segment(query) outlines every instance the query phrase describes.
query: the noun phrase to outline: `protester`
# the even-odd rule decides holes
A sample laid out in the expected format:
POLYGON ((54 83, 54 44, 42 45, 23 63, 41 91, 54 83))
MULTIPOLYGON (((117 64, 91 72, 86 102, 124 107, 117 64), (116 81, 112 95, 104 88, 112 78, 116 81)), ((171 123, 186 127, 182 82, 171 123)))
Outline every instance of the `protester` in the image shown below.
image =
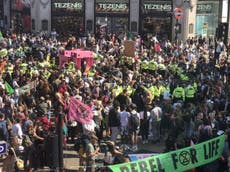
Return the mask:
POLYGON ((98 154, 100 149, 97 144, 98 138, 97 139, 96 134, 95 136, 94 134, 90 136, 90 142, 87 144, 86 149, 86 172, 95 172, 96 165, 95 162, 96 155, 98 154), (95 150, 95 146, 97 146, 96 148, 95 150))
POLYGON ((129 121, 129 133, 131 136, 131 141, 132 149, 135 151, 139 150, 138 149, 137 143, 138 139, 137 136, 138 138, 138 132, 140 128, 140 114, 136 111, 136 107, 137 108, 135 104, 131 104, 129 107, 130 114, 129 121))
MULTIPOLYGON (((66 125, 71 121, 77 120, 80 134, 98 133, 100 140, 105 138, 102 131, 106 130, 106 139, 112 140, 116 146, 120 141, 118 135, 125 133, 128 125, 128 133, 131 137, 131 144, 133 153, 137 150, 139 128, 143 143, 148 143, 149 135, 154 137, 155 141, 165 138, 166 151, 173 150, 183 147, 186 139, 192 139, 195 144, 214 137, 217 130, 225 130, 229 127, 230 93, 229 75, 230 71, 230 58, 222 41, 217 41, 217 47, 213 46, 214 42, 207 38, 199 37, 190 38, 182 44, 174 44, 155 35, 145 40, 139 35, 134 36, 130 34, 124 36, 109 33, 99 32, 95 35, 90 34, 86 37, 62 37, 68 43, 66 44, 57 39, 58 33, 53 31, 50 39, 46 34, 16 34, 9 32, 3 33, 0 45, 0 71, 1 75, 0 86, 0 122, 7 121, 8 126, 7 130, 10 136, 8 142, 12 145, 12 140, 17 136, 20 142, 23 142, 23 134, 28 134, 25 129, 33 122, 36 136, 33 142, 35 155, 38 160, 45 161, 45 151, 43 146, 49 132, 50 123, 54 118, 60 105, 62 106, 66 125), (66 50, 81 49, 94 51, 93 64, 86 60, 80 61, 74 64, 72 59, 64 64, 59 64, 59 55, 64 54, 65 46, 66 50), (135 57, 128 57, 124 55, 124 43, 126 39, 134 40, 136 46, 135 57), (70 114, 71 98, 77 99, 87 106, 76 105, 76 115, 88 120, 72 119, 70 114), (130 119, 126 126, 128 113, 132 116, 136 113, 141 121, 135 128, 130 119), (11 122, 14 127, 9 127, 11 122), (6 55, 4 49, 8 50, 6 55)), ((31 161, 34 168, 42 167, 46 163, 35 164, 31 161)), ((78 134, 71 133, 71 137, 78 137, 78 134)))

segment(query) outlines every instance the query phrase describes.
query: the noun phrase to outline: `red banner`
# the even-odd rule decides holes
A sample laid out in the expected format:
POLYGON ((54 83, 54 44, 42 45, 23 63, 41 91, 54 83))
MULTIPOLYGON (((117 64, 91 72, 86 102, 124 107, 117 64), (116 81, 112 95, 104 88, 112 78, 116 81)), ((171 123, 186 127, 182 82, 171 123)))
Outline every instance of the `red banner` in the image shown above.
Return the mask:
POLYGON ((73 97, 70 100, 69 112, 68 116, 69 114, 69 119, 71 120, 75 120, 82 123, 82 124, 89 123, 93 118, 93 113, 90 107, 86 104, 85 104, 79 100, 73 97))

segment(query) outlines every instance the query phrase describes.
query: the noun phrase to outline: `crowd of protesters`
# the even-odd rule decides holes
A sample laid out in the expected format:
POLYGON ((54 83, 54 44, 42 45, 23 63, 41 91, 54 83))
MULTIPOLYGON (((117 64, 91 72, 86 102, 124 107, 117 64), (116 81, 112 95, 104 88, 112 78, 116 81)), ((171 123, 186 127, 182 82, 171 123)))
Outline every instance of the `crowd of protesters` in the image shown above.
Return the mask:
MULTIPOLYGON (((120 155, 121 153, 114 148, 118 143, 118 135, 122 136, 120 142, 129 145, 132 151, 138 151, 138 142, 153 144, 164 139, 166 152, 202 142, 223 133, 230 137, 228 129, 230 122, 229 114, 230 106, 230 86, 229 82, 230 70, 230 56, 228 56, 228 46, 220 40, 214 40, 200 37, 190 38, 184 42, 174 44, 167 40, 162 40, 156 36, 144 41, 139 35, 127 35, 119 36, 115 34, 103 34, 99 32, 94 35, 90 34, 80 38, 71 36, 61 43, 55 36, 50 37, 47 33, 36 34, 16 34, 5 32, 0 40, 1 51, 0 66, 0 127, 1 140, 5 140, 13 147, 24 146, 24 166, 28 171, 47 166, 45 142, 50 135, 55 132, 57 127, 54 118, 61 114, 64 115, 63 126, 63 132, 65 136, 64 145, 66 148, 66 142, 71 139, 73 140, 81 135, 91 135, 85 147, 87 171, 94 171, 95 155, 101 150, 93 145, 108 137, 112 154, 120 155), (72 68, 70 64, 66 64, 59 68, 57 59, 64 49, 70 50, 78 48, 94 51, 94 66, 88 69, 86 62, 82 63, 80 68, 72 68), (82 124, 76 121, 70 121, 68 117, 68 110, 71 96, 78 99, 91 107, 94 117, 91 122, 82 124), (136 44, 135 57, 128 57, 124 55, 124 44, 125 40, 133 40, 136 44), (23 92, 21 88, 32 82, 36 83, 34 87, 30 88, 23 92)), ((230 139, 227 138, 225 152, 220 160, 196 169, 196 171, 227 171, 228 165, 230 139)), ((124 157, 121 161, 128 161, 124 157)))

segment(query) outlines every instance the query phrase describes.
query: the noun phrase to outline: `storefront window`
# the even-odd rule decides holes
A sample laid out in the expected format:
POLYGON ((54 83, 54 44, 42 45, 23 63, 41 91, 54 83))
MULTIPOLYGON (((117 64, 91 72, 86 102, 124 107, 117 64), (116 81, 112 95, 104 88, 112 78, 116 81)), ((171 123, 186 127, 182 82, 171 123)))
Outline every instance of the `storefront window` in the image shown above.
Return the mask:
POLYGON ((95 9, 96 15, 96 32, 107 33, 107 32, 116 33, 123 33, 128 31, 129 13, 129 0, 106 0, 108 1, 102 0, 96 0, 96 5, 95 9))
POLYGON ((83 30, 83 25, 84 19, 83 21, 84 5, 84 1, 82 0, 67 0, 69 1, 63 0, 52 0, 52 14, 51 12, 52 18, 52 29, 55 29, 59 34, 60 35, 64 36, 67 35, 80 35, 83 30))
POLYGON ((162 17, 164 18, 156 17, 147 17, 146 19, 145 17, 142 23, 142 32, 148 34, 148 37, 154 35, 158 35, 158 38, 163 39, 170 39, 170 34, 172 34, 168 31, 171 31, 171 18, 169 17, 162 17))
POLYGON ((197 7, 196 26, 196 35, 200 35, 205 36, 209 35, 210 36, 214 36, 216 32, 216 29, 218 25, 219 4, 219 1, 213 0, 207 1, 207 0, 205 1, 198 1, 197 7))
POLYGON ((31 31, 31 20, 30 7, 30 3, 29 1, 19 0, 12 0, 11 4, 11 21, 13 21, 13 27, 16 32, 27 32, 31 31))
POLYGON ((168 0, 143 0, 142 3, 140 10, 141 12, 140 20, 141 26, 141 30, 143 37, 147 39, 154 35, 157 35, 159 39, 171 39, 172 23, 172 1, 168 0))
POLYGON ((43 31, 47 31, 48 29, 48 20, 42 20, 42 29, 43 31))
POLYGON ((98 17, 96 18, 97 22, 97 27, 99 30, 100 28, 102 32, 113 33, 118 33, 127 31, 128 23, 128 18, 124 17, 98 17))

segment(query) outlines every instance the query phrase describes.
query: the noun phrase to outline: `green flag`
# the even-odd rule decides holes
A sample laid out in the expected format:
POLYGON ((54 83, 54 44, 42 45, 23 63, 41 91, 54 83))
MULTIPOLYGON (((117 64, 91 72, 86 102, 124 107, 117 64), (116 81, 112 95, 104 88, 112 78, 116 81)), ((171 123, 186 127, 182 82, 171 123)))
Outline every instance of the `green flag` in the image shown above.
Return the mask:
POLYGON ((204 165, 213 161, 219 158, 222 154, 224 147, 225 139, 225 135, 220 136, 212 139, 199 144, 174 151, 154 156, 127 163, 120 164, 108 166, 114 172, 180 172, 204 165))
POLYGON ((0 33, 0 38, 4 37, 3 36, 1 30, 0 33))
POLYGON ((14 90, 6 80, 5 83, 5 88, 7 93, 12 94, 14 93, 14 90))

